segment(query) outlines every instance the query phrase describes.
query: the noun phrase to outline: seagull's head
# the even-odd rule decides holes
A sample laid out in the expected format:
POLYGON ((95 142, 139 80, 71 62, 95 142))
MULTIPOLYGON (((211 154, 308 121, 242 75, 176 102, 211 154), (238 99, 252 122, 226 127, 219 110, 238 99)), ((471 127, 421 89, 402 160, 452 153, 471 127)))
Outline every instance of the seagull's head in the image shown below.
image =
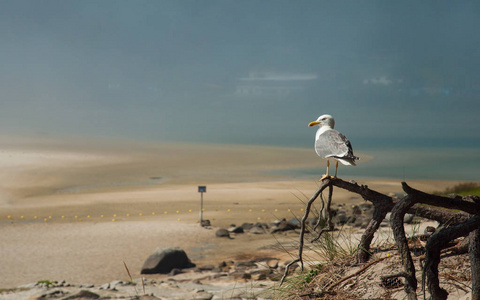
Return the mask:
POLYGON ((324 114, 326 115, 321 115, 317 120, 309 123, 308 126, 311 127, 317 125, 320 127, 327 126, 332 128, 333 130, 335 123, 335 122, 332 116, 330 115, 324 114))

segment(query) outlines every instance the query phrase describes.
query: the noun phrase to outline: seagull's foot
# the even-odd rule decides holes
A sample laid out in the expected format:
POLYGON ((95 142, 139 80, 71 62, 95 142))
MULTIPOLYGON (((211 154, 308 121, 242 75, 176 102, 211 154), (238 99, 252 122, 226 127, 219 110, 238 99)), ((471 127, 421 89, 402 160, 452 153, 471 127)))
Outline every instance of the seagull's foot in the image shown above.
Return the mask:
POLYGON ((328 178, 332 178, 332 176, 328 174, 324 174, 320 179, 319 181, 323 181, 323 180, 328 178))

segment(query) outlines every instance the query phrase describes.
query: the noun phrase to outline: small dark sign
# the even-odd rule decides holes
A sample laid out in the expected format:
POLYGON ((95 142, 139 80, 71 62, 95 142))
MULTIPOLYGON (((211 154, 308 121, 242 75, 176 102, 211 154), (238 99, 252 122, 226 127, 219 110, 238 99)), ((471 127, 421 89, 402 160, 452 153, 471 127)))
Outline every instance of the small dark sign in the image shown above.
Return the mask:
POLYGON ((206 192, 206 186, 198 186, 198 192, 202 193, 206 192))

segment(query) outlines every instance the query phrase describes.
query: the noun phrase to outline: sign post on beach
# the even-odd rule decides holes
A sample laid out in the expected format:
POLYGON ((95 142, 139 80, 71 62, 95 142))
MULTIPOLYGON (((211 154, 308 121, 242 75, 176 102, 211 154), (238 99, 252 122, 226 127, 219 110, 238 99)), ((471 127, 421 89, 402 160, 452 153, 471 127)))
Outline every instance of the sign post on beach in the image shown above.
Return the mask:
POLYGON ((203 193, 206 193, 206 186, 198 186, 198 192, 201 193, 201 197, 200 214, 200 224, 203 228, 203 193))

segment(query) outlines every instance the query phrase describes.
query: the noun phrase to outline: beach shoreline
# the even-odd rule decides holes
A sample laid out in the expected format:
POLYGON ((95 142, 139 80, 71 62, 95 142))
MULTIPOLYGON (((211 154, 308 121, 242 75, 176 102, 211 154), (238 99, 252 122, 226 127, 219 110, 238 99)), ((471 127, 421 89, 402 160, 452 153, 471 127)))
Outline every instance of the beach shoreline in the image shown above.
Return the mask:
MULTIPOLYGON (((127 261, 133 277, 138 276, 143 261, 158 247, 178 246, 184 248, 197 264, 218 263, 225 259, 253 255, 282 255, 281 251, 273 250, 279 239, 292 237, 257 236, 246 234, 230 240, 215 238, 215 229, 246 222, 270 222, 283 218, 289 219, 302 217, 305 203, 318 187, 318 179, 314 176, 308 179, 268 174, 268 170, 280 170, 317 165, 322 173, 323 167, 312 150, 290 148, 220 145, 152 144, 105 144, 78 142, 78 146, 68 141, 17 141, 3 142, 0 163, 3 170, 0 180, 0 235, 0 263, 9 273, 0 280, 0 287, 12 287, 40 280, 52 280, 99 283, 127 277, 122 261, 127 261), (197 191, 198 185, 206 185, 203 218, 211 221, 213 229, 206 229, 199 226, 200 195, 197 191)), ((400 180, 368 179, 357 182, 383 193, 402 194, 400 180)), ((427 192, 443 190, 454 185, 460 181, 413 180, 408 182, 411 186, 427 192)), ((333 203, 349 205, 364 203, 362 198, 343 190, 335 189, 333 203)))

